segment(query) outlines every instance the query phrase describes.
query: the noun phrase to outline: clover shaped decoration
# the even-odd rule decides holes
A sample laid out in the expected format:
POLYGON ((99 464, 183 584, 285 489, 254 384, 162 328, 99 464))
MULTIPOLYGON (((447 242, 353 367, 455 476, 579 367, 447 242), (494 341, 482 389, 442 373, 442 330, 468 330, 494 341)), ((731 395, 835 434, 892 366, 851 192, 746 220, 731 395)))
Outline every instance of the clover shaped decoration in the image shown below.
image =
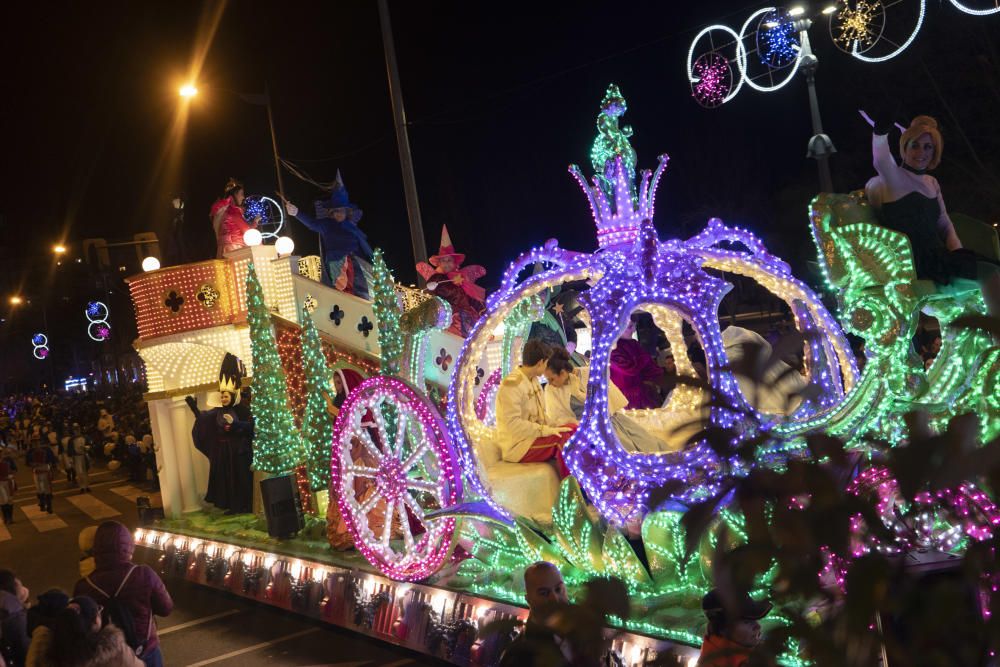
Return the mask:
POLYGON ((213 285, 205 283, 201 286, 196 296, 196 297, 200 304, 206 308, 212 308, 218 303, 220 296, 219 292, 213 285))
POLYGON ((445 348, 441 348, 439 354, 435 359, 436 364, 441 367, 442 371, 447 371, 448 367, 451 362, 453 358, 447 351, 445 348))
POLYGON ((335 304, 331 310, 329 314, 329 319, 333 322, 335 326, 339 327, 345 315, 345 311, 335 304))
MULTIPOLYGON (((305 312, 310 314, 314 312, 318 306, 318 303, 315 297, 310 294, 307 294, 304 300, 303 305, 303 309, 305 312)), ((331 317, 332 319, 332 312, 331 317)))
POLYGON ((176 289, 172 289, 167 292, 163 304, 170 310, 172 314, 178 314, 181 310, 185 301, 184 297, 180 295, 176 289))
POLYGON ((363 336, 367 338, 374 327, 374 323, 369 320, 366 316, 362 316, 361 320, 357 326, 358 331, 362 333, 363 336))

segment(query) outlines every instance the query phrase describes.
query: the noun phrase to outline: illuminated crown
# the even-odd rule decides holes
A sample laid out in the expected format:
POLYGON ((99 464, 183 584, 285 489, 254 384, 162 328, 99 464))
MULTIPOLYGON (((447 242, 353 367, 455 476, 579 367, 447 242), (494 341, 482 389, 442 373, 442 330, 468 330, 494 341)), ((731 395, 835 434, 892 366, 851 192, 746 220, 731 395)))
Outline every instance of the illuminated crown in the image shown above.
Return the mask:
POLYGON ((661 175, 669 160, 668 155, 659 155, 659 163, 655 171, 643 170, 638 174, 638 193, 629 168, 620 155, 607 163, 604 175, 595 175, 591 186, 577 165, 570 165, 569 169, 587 195, 597 230, 598 247, 602 249, 624 244, 633 243, 643 220, 652 220, 655 206, 655 194, 661 175))

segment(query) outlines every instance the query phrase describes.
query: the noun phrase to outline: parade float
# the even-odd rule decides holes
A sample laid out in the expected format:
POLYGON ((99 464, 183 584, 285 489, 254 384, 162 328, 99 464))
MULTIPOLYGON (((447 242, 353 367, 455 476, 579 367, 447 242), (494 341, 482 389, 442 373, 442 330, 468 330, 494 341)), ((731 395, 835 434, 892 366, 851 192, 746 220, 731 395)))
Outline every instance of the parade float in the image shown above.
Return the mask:
MULTIPOLYGON (((644 664, 667 646, 693 657, 703 629, 698 599, 710 586, 711 533, 697 552, 686 556, 681 518, 684 507, 713 494, 741 466, 722 458, 699 434, 711 426, 750 436, 765 431, 773 435, 753 465, 779 467, 804 449, 808 433, 831 432, 863 450, 865 432, 877 430, 896 445, 904 442, 903 413, 922 407, 938 426, 960 412, 978 412, 983 438, 1000 431, 1000 350, 979 330, 947 328, 956 317, 985 310, 976 290, 944 293, 915 279, 906 238, 879 226, 861 196, 820 195, 812 204, 812 230, 825 276, 838 301, 838 318, 750 231, 713 219, 692 239, 662 238, 652 223, 656 190, 669 161, 662 155, 654 171, 637 171, 628 128, 619 126, 626 102, 613 85, 602 103, 589 182, 577 166, 570 167, 590 205, 598 243, 595 252, 566 249, 553 239, 512 261, 466 339, 447 331, 453 320, 448 304, 421 291, 396 285, 379 255, 370 302, 320 284, 319 258, 295 258, 265 244, 238 249, 222 259, 152 271, 129 279, 141 334, 135 346, 146 363, 150 412, 158 454, 165 520, 137 532, 137 543, 162 553, 162 567, 193 580, 288 608, 464 664, 489 663, 495 656, 475 631, 486 620, 525 616, 520 570, 539 559, 558 564, 572 590, 593 577, 615 576, 626 583, 638 614, 612 621, 620 630, 614 645, 628 664, 644 664), (504 462, 497 444, 493 403, 501 379, 516 365, 533 323, 544 319, 552 292, 576 284, 590 367, 582 421, 562 452, 571 475, 561 481, 553 464, 504 462), (227 353, 247 362, 257 432, 253 450, 256 478, 293 473, 300 490, 298 508, 313 517, 295 539, 271 540, 255 515, 229 517, 204 506, 208 462, 193 448, 186 394, 208 404, 227 353), (718 313, 735 276, 755 282, 785 303, 804 339, 804 373, 812 390, 783 410, 765 408, 732 366, 718 313), (610 353, 635 310, 649 313, 668 339, 682 381, 662 407, 627 412, 662 444, 658 451, 626 451, 614 431, 608 398, 610 353), (926 371, 910 359, 910 342, 921 310, 939 318, 945 338, 938 360, 926 371), (364 381, 338 384, 347 393, 331 428, 320 397, 324 382, 345 369, 364 381), (865 339, 867 361, 861 373, 842 329, 865 339), (685 351, 696 344, 704 353, 707 377, 701 382, 685 351), (333 551, 346 539, 355 550, 333 551)), ((932 546, 949 551, 992 534, 1000 516, 989 498, 970 484, 925 501, 966 507, 962 525, 939 522, 923 531, 932 546)), ((894 486, 878 468, 870 467, 853 482, 852 492, 881 494, 891 523, 894 486)), ((738 537, 744 530, 739 512, 722 508, 717 521, 738 537)))

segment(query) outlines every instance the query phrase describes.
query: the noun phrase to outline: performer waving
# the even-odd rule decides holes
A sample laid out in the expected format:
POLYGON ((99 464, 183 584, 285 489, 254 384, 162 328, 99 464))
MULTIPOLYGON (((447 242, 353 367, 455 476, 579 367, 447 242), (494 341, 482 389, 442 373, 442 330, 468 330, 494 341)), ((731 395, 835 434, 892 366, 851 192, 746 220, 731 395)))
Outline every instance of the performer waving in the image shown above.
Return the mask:
POLYGON ((908 128, 902 128, 899 147, 902 164, 898 165, 891 154, 888 137, 893 125, 882 119, 874 120, 861 110, 861 115, 873 128, 872 149, 874 166, 878 175, 867 182, 865 190, 869 202, 879 214, 882 224, 906 235, 910 239, 917 278, 931 280, 940 285, 947 285, 957 278, 978 280, 991 315, 1000 316, 1000 268, 995 261, 982 257, 963 247, 945 207, 940 186, 936 178, 927 173, 940 165, 943 143, 936 119, 924 115, 915 117, 908 128))

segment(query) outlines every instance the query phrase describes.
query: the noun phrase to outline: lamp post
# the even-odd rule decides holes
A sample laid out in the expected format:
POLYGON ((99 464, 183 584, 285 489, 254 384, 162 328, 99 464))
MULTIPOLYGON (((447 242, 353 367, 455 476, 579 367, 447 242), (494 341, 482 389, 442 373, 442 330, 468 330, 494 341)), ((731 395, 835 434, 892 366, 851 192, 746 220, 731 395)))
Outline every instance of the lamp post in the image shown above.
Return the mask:
MULTIPOLYGON (((808 91, 813 136, 809 139, 806 156, 817 161, 821 191, 833 193, 833 185, 829 162, 829 158, 836 150, 830 138, 823 130, 815 82, 815 75, 818 68, 818 58, 812 50, 808 32, 813 22, 812 17, 804 16, 805 10, 801 7, 794 7, 788 13, 794 18, 793 29, 798 32, 800 40, 800 68, 806 79, 808 91)), ((826 7, 822 13, 828 14, 835 10, 835 7, 826 7)))
MULTIPOLYGON (((283 176, 281 172, 280 161, 269 91, 266 85, 264 95, 253 95, 241 93, 230 89, 214 87, 210 90, 224 92, 235 96, 245 103, 257 106, 265 106, 271 142, 277 185, 278 194, 284 200, 283 176)), ((198 95, 200 91, 192 82, 179 87, 178 94, 183 99, 190 100, 198 95)))

